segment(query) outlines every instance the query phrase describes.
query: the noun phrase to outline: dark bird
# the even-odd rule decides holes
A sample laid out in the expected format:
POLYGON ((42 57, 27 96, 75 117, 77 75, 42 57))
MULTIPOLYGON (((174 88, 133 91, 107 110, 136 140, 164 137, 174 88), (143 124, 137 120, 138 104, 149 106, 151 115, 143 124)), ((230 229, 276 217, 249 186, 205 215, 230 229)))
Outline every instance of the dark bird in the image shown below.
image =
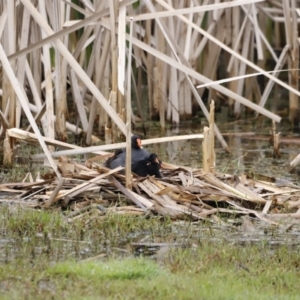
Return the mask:
MULTIPOLYGON (((132 164, 133 164, 150 156, 150 153, 146 150, 142 148, 141 141, 141 137, 137 135, 133 135, 131 138, 131 148, 132 146, 131 153, 132 151, 131 156, 132 156, 131 160, 132 164)), ((126 158, 126 149, 120 150, 122 149, 119 149, 115 151, 114 155, 107 160, 104 164, 107 168, 113 169, 120 166, 125 166, 126 158)))
POLYGON ((104 163, 104 166, 108 168, 112 168, 111 165, 114 160, 117 160, 115 159, 119 156, 118 155, 122 153, 123 151, 122 149, 118 149, 114 152, 113 156, 109 157, 104 163))
POLYGON ((162 178, 162 176, 160 172, 161 164, 156 154, 152 153, 148 157, 141 160, 133 164, 132 165, 132 172, 142 177, 144 177, 149 176, 147 175, 154 176, 153 175, 158 178, 162 178))

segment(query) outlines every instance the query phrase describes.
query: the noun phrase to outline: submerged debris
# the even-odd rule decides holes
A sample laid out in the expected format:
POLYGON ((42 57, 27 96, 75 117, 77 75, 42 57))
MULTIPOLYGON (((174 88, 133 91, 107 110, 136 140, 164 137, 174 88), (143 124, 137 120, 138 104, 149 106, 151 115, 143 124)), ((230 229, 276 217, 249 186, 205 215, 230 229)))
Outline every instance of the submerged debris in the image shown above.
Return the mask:
POLYGON ((110 170, 98 162, 104 159, 100 156, 98 161, 94 159, 83 164, 71 160, 67 158, 61 158, 58 163, 61 178, 57 178, 55 174, 46 174, 44 178, 34 182, 31 175, 25 178, 31 182, 9 183, 0 184, 0 201, 20 204, 26 207, 44 209, 60 209, 68 212, 67 216, 69 221, 76 219, 95 211, 100 217, 110 213, 135 215, 152 214, 170 217, 171 219, 212 220, 212 216, 218 215, 235 216, 252 215, 266 222, 276 224, 282 217, 293 218, 300 218, 300 188, 295 185, 257 180, 244 176, 237 176, 215 173, 207 173, 200 169, 196 169, 163 163, 161 171, 163 178, 132 176, 132 190, 125 188, 125 177, 122 173, 123 167, 110 170))

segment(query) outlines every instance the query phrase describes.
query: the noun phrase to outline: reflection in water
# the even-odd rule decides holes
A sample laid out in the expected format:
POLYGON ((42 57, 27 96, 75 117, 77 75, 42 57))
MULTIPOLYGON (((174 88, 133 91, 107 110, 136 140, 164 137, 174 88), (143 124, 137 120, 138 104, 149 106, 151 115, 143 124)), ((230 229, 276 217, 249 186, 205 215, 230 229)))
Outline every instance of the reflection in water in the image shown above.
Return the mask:
MULTIPOLYGON (((188 140, 174 141, 152 145, 147 146, 148 151, 157 153, 160 159, 166 162, 178 165, 188 166, 192 166, 199 169, 202 165, 202 140, 198 139, 193 140, 188 140)), ((162 136, 170 136, 183 135, 187 134, 186 131, 178 128, 172 129, 166 129, 162 136)), ((151 136, 155 137, 160 136, 152 131, 151 136)))
MULTIPOLYGON (((189 165, 190 161, 191 153, 192 150, 190 141, 186 141, 182 140, 183 141, 174 141, 166 143, 166 147, 165 149, 167 156, 169 164, 170 163, 182 165, 189 165)), ((179 135, 181 134, 179 128, 176 128, 172 129, 168 129, 166 132, 167 136, 174 136, 179 135)), ((196 141, 199 143, 200 147, 200 152, 202 146, 200 140, 196 141)), ((197 148, 196 146, 194 150, 196 154, 197 152, 197 148)))
MULTIPOLYGON (((170 142, 166 143, 166 151, 168 159, 168 162, 176 164, 176 158, 179 156, 180 159, 180 153, 181 151, 180 146, 180 142, 178 141, 170 142)), ((179 129, 177 126, 176 128, 172 130, 168 129, 166 131, 167 136, 174 136, 179 135, 179 129)))
MULTIPOLYGON (((234 121, 230 123, 225 123, 223 118, 217 116, 217 121, 222 124, 221 131, 232 153, 227 153, 221 148, 221 144, 216 140, 215 146, 216 156, 216 172, 240 175, 244 173, 261 174, 273 177, 278 177, 298 183, 300 169, 299 165, 293 174, 289 173, 287 165, 299 152, 299 146, 295 144, 282 143, 280 147, 281 158, 273 158, 273 150, 270 144, 269 139, 272 128, 272 123, 264 118, 234 121), (266 138, 261 140, 252 138, 256 136, 263 136, 266 138), (253 135, 241 134, 242 133, 251 133, 252 131, 253 135)), ((202 140, 195 139, 186 141, 176 141, 148 146, 148 149, 158 154, 161 160, 178 165, 188 166, 198 168, 202 168, 202 140)), ((187 123, 173 129, 168 129, 164 132, 159 132, 153 129, 148 132, 150 137, 183 135, 192 131, 194 133, 203 133, 203 127, 207 125, 204 119, 198 127, 191 123, 187 123)), ((283 124, 278 125, 278 129, 283 137, 297 137, 283 121, 283 124)))

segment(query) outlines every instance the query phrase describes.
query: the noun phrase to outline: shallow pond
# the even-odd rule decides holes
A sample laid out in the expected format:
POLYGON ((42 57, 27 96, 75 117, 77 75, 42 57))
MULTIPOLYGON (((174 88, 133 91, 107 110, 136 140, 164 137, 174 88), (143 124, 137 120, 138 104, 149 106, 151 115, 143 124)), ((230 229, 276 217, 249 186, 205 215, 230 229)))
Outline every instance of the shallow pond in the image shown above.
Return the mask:
MULTIPOLYGON (((227 117, 223 114, 216 114, 216 123, 226 142, 231 152, 229 153, 223 149, 220 142, 216 139, 215 141, 216 163, 216 172, 240 175, 244 173, 259 174, 275 178, 280 178, 297 183, 299 178, 300 170, 300 165, 293 170, 293 172, 289 172, 288 164, 300 153, 300 144, 299 131, 291 128, 290 124, 286 119, 277 125, 276 133, 280 133, 282 140, 280 144, 280 158, 273 158, 273 147, 270 142, 272 129, 272 122, 263 117, 245 119, 228 122, 227 117)), ((197 168, 202 166, 202 140, 197 139, 185 141, 177 141, 159 144, 147 148, 158 153, 162 160, 179 165, 191 166, 197 168)), ((203 118, 199 118, 199 122, 184 121, 178 128, 168 129, 163 133, 153 127, 149 128, 149 136, 153 137, 181 135, 187 134, 202 133, 204 126, 208 125, 207 121, 203 118)))

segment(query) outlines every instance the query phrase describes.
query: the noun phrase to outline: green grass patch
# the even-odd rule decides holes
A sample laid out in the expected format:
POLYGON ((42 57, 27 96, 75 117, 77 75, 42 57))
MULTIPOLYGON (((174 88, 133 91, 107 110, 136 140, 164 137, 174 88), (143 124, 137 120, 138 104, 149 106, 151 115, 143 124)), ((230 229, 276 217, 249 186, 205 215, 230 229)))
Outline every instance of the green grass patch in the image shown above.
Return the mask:
POLYGON ((8 232, 18 234, 24 237, 28 235, 34 235, 41 232, 50 232, 57 228, 61 228, 63 225, 63 219, 61 213, 55 213, 48 211, 41 211, 29 209, 23 207, 17 206, 10 207, 5 205, 0 211, 2 212, 0 219, 0 224, 5 227, 8 232))
POLYGON ((148 258, 109 259, 104 261, 97 261, 81 262, 69 261, 59 262, 49 266, 49 262, 41 261, 30 266, 20 263, 11 268, 4 264, 4 271, 0 271, 0 299, 116 299, 198 299, 202 300, 251 299, 271 300, 298 299, 298 284, 299 272, 297 264, 300 255, 295 250, 283 248, 271 254, 263 253, 262 248, 250 246, 245 251, 240 247, 224 245, 219 249, 211 245, 207 244, 196 249, 174 249, 169 251, 164 260, 159 263, 148 258), (231 258, 228 250, 233 251, 233 257, 231 258), (251 259, 261 257, 265 259, 251 259), (18 269, 18 272, 12 271, 18 269))
POLYGON ((133 259, 127 258, 122 260, 111 260, 107 262, 102 262, 94 261, 78 263, 79 262, 68 262, 68 261, 55 264, 55 265, 47 270, 47 274, 51 275, 60 276, 68 278, 73 278, 98 281, 96 280, 110 280, 108 279, 117 280, 131 280, 141 278, 150 278, 154 276, 162 273, 162 270, 156 263, 149 259, 143 259, 139 258, 133 259))

